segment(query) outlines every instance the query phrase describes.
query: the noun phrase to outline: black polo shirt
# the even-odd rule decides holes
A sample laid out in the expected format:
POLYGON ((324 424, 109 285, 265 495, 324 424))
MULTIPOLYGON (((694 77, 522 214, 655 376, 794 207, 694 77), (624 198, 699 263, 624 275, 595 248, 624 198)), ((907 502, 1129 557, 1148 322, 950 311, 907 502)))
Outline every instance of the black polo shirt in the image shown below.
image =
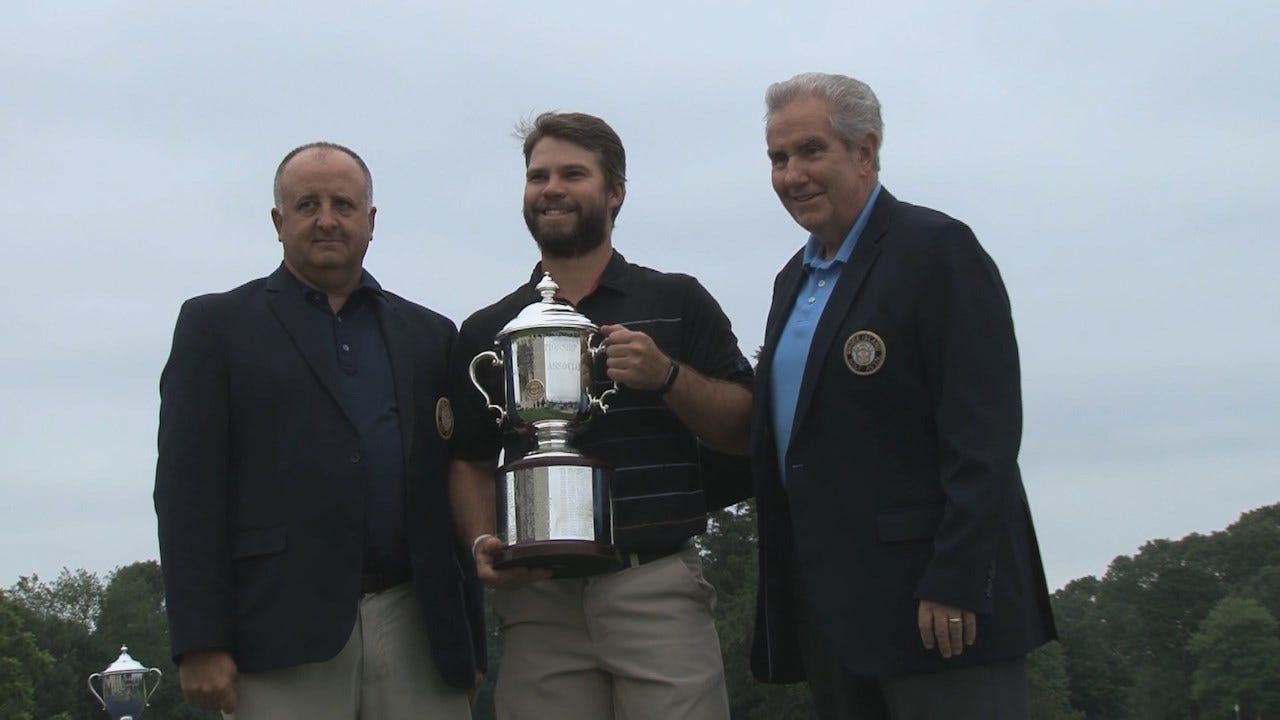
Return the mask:
POLYGON ((404 505, 405 490, 402 439, 391 364, 378 316, 378 305, 386 302, 381 285, 365 270, 359 286, 349 297, 340 311, 332 312, 325 294, 311 288, 288 274, 316 312, 311 322, 323 325, 326 336, 331 337, 339 371, 335 384, 341 392, 340 403, 360 436, 362 463, 365 468, 364 499, 365 572, 388 575, 408 571, 409 562, 405 532, 404 505))
MULTIPOLYGON (((613 468, 614 534, 617 545, 628 550, 668 548, 705 530, 709 483, 715 508, 748 496, 752 482, 744 462, 732 462, 703 446, 656 393, 624 387, 609 401, 609 411, 580 426, 571 444, 583 454, 608 463, 613 468)), ((754 375, 720 306, 693 276, 661 272, 629 263, 615 250, 595 289, 577 304, 576 309, 598 325, 617 324, 648 334, 663 352, 705 376, 751 386, 754 375)), ((469 378, 469 363, 478 353, 494 348, 495 335, 526 306, 541 299, 535 287, 544 274, 539 262, 527 283, 496 303, 474 313, 461 326, 452 360, 451 377, 456 422, 450 450, 456 459, 493 461, 504 447, 508 463, 532 450, 530 441, 513 433, 503 433, 469 378)), ((483 367, 479 377, 496 404, 502 404, 502 371, 483 367)), ((610 386, 606 378, 594 391, 595 395, 610 386)))

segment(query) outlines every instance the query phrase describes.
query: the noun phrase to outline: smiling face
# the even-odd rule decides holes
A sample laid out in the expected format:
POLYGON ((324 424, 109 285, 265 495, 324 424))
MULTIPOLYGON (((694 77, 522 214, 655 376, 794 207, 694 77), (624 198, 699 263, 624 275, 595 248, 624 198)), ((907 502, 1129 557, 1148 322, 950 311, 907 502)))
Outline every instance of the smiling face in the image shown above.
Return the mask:
POLYGON ((349 289, 359 282, 363 260, 372 237, 376 209, 369 205, 365 178, 359 164, 343 151, 325 148, 304 150, 289 161, 280 175, 281 207, 272 210, 272 219, 283 247, 284 264, 297 277, 311 286, 331 293, 349 289))
POLYGON ((782 203, 797 223, 810 232, 832 253, 838 248, 856 221, 877 181, 874 158, 879 139, 869 133, 857 146, 849 149, 831 127, 829 106, 825 100, 810 96, 797 98, 770 116, 766 129, 767 152, 772 165, 772 184, 782 203))
POLYGON ((523 208, 524 221, 545 256, 561 258, 582 257, 597 248, 609 238, 614 212, 621 204, 625 191, 621 182, 609 188, 596 155, 583 147, 555 137, 545 137, 534 145, 527 164, 523 208))

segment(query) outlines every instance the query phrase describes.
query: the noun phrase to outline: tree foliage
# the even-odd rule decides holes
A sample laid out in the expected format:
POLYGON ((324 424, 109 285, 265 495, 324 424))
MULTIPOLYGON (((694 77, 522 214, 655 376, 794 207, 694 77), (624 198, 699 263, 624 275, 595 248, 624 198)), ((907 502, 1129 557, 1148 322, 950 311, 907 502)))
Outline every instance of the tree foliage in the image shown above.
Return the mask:
POLYGON ((38 575, 22 576, 9 592, 14 601, 31 613, 48 620, 59 620, 91 632, 100 609, 103 586, 98 576, 83 569, 72 571, 64 567, 56 579, 51 582, 41 581, 38 575))
POLYGON ((710 518, 709 531, 698 540, 704 560, 704 575, 717 590, 716 623, 720 640, 732 717, 748 720, 806 720, 815 716, 806 685, 766 685, 753 680, 749 663, 756 603, 757 558, 755 501, 749 501, 715 513, 710 518))
POLYGON ((71 571, 64 568, 53 581, 44 581, 37 575, 21 577, 9 592, 14 603, 39 646, 52 658, 49 667, 34 682, 34 717, 44 719, 65 711, 73 717, 95 717, 101 710, 87 690, 85 683, 90 673, 103 670, 116 654, 106 655, 96 644, 93 634, 104 587, 97 576, 84 570, 71 571))
MULTIPOLYGON (((1207 535, 1191 534, 1179 540, 1155 540, 1144 544, 1136 555, 1116 557, 1101 580, 1089 577, 1073 581, 1052 596, 1065 658, 1072 706, 1083 712, 1088 720, 1198 720, 1220 716, 1212 679, 1222 677, 1210 667, 1213 662, 1224 663, 1225 643, 1203 639, 1209 631, 1209 618, 1221 608, 1240 608, 1239 601, 1249 597, 1253 607, 1267 613, 1280 602, 1280 512, 1279 504, 1248 511, 1227 529, 1207 535)), ((1211 637, 1220 638, 1226 634, 1221 621, 1211 637)))
POLYGON ((37 679, 47 671, 53 659, 37 646, 34 635, 26 629, 19 611, 4 594, 0 592, 0 717, 21 720, 31 719, 35 710, 35 686, 37 679))
POLYGON ((1193 677, 1192 692, 1203 718, 1229 718, 1235 705, 1239 704, 1242 717, 1280 717, 1280 624, 1260 602, 1247 598, 1229 597, 1216 604, 1203 624, 1201 631, 1194 635, 1189 648, 1198 661, 1193 677))
MULTIPOLYGON (((1052 596, 1061 639, 1031 654, 1030 677, 1033 720, 1204 720, 1233 717, 1237 702, 1243 718, 1280 716, 1280 510, 1280 503, 1248 512, 1223 532, 1147 542, 1134 556, 1116 557, 1103 578, 1087 577, 1072 581, 1052 596)), ((0 597, 0 717, 51 720, 100 716, 102 712, 85 687, 86 678, 114 661, 123 643, 138 662, 161 669, 164 675, 147 716, 175 720, 213 720, 218 715, 196 710, 182 700, 169 651, 160 568, 150 560, 118 568, 104 580, 84 570, 63 570, 53 582, 25 576, 0 597)), ((743 720, 806 720, 815 716, 805 685, 769 686, 754 681, 748 666, 755 610, 756 528, 752 501, 713 514, 709 532, 699 540, 707 578, 719 592, 716 613, 733 718, 743 720)), ((492 718, 492 680, 500 670, 499 626, 489 613, 490 672, 475 711, 476 719, 492 718)))
POLYGON ((1039 720, 1084 720, 1084 713, 1073 708, 1070 703, 1070 690, 1065 655, 1059 643, 1049 643, 1033 652, 1029 658, 1030 717, 1039 720))
POLYGON ((1071 704, 1090 719, 1123 717, 1129 691, 1133 683, 1132 669, 1113 641, 1113 623, 1106 615, 1099 594, 1102 583, 1092 575, 1070 582, 1054 596, 1053 605, 1065 661, 1071 704))

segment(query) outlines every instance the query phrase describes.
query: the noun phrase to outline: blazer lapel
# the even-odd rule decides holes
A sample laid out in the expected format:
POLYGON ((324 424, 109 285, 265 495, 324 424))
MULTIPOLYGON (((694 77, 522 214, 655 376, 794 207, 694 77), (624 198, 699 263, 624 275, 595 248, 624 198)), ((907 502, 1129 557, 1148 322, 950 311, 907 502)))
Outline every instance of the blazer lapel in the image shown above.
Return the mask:
MULTIPOLYGON (((772 416, 771 399, 772 361, 777 344, 804 275, 802 267, 803 249, 784 266, 775 281, 773 298, 766 322, 764 341, 756 365, 753 410, 752 438, 772 438, 772 416)), ((769 440, 761 446, 772 448, 773 440, 769 440)))
POLYGON ((399 313, 391 296, 385 296, 377 304, 379 320, 393 375, 404 456, 407 463, 414 435, 415 416, 413 400, 414 396, 414 378, 411 345, 411 336, 404 320, 399 313))
POLYGON ((887 231, 890 208, 896 201, 883 187, 848 264, 844 268, 819 321, 811 343, 799 392, 790 441, 793 442, 812 401, 816 386, 828 353, 838 331, 853 305, 864 281, 879 255, 882 238, 887 231))
POLYGON ((340 391, 336 384, 336 378, 339 371, 332 337, 326 337, 323 323, 314 323, 315 308, 309 307, 305 297, 279 275, 288 271, 283 265, 267 280, 266 289, 273 294, 267 304, 319 381, 348 419, 352 421, 351 413, 346 408, 340 391))
POLYGON ((769 413, 773 412, 770 408, 772 361, 780 337, 787 320, 803 277, 803 248, 784 266, 775 283, 774 293, 766 322, 765 335, 756 370, 756 383, 754 393, 766 401, 761 406, 769 413))
POLYGON ((779 275, 766 323, 764 347, 759 364, 771 363, 772 356, 804 276, 803 267, 803 249, 793 256, 779 275))

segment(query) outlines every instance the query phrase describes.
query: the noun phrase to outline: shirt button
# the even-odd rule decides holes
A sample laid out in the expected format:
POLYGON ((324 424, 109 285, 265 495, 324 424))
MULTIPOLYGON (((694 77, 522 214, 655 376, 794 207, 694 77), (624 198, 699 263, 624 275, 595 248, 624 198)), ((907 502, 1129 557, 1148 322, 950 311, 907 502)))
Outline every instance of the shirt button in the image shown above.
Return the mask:
POLYGON ((348 344, 343 344, 340 348, 344 351, 349 351, 350 349, 348 344))
POLYGON ((351 463, 359 463, 361 459, 361 455, 358 451, 356 452, 352 452, 349 458, 351 463))
POLYGON ((807 301, 810 305, 811 304, 815 303, 816 299, 817 298, 810 296, 807 301))
POLYGON ((817 284, 819 288, 820 287, 825 287, 826 281, 824 280, 819 280, 817 284))
POLYGON ((338 323, 342 323, 343 321, 343 317, 339 315, 340 316, 336 316, 336 322, 338 323))

